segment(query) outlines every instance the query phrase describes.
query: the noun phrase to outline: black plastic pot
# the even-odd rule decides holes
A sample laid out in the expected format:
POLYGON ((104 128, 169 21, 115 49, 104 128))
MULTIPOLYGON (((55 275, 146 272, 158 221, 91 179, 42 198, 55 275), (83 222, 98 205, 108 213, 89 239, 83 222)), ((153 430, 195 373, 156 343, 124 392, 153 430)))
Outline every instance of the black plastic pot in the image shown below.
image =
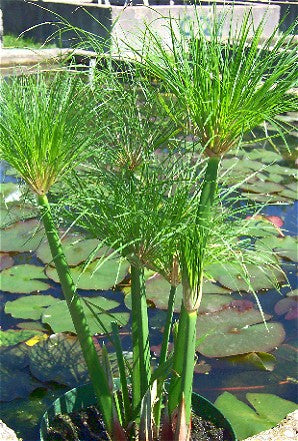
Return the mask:
MULTIPOLYGON (((45 436, 52 419, 58 414, 65 414, 81 410, 91 405, 96 405, 96 400, 91 383, 86 385, 80 386, 69 391, 54 401, 53 403, 45 413, 42 418, 40 430, 40 440, 45 441, 45 436)), ((192 407, 193 411, 203 418, 212 422, 217 426, 226 429, 230 434, 231 441, 237 441, 237 438, 233 429, 230 423, 216 407, 209 401, 200 395, 193 392, 192 401, 192 407)))

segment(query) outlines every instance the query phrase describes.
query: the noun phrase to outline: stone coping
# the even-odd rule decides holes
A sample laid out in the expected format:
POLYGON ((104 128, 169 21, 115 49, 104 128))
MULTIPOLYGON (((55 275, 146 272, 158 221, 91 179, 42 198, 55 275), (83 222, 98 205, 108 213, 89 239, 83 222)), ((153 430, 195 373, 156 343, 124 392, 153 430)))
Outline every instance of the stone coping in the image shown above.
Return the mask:
POLYGON ((39 63, 46 63, 55 62, 67 59, 69 57, 76 57, 88 59, 95 57, 96 55, 94 52, 90 51, 66 48, 62 49, 56 48, 33 49, 7 48, 0 48, 0 67, 10 67, 22 65, 26 66, 31 65, 35 65, 39 63))

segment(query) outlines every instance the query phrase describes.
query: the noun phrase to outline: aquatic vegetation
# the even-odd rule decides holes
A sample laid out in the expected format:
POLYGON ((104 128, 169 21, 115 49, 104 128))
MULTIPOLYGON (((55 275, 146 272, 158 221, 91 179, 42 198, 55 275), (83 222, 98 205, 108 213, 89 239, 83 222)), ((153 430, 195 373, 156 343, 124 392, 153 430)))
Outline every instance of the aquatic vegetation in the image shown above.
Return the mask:
POLYGON ((111 427, 112 415, 112 401, 107 380, 98 358, 91 334, 64 255, 59 236, 51 211, 47 196, 49 189, 81 162, 88 152, 88 147, 93 145, 97 130, 93 130, 93 136, 84 136, 87 127, 92 127, 92 119, 95 107, 90 88, 84 84, 78 76, 67 72, 55 74, 49 82, 43 74, 39 74, 35 77, 25 77, 21 79, 12 79, 11 83, 1 82, 1 89, 0 110, 1 114, 0 127, 0 156, 17 170, 19 174, 36 196, 36 201, 41 213, 41 217, 62 287, 83 351, 92 381, 106 421, 107 427, 111 427))
POLYGON ((253 406, 255 410, 243 402, 239 400, 230 393, 225 392, 216 399, 216 404, 232 422, 239 439, 244 439, 271 428, 278 424, 287 414, 296 410, 297 408, 296 404, 272 394, 252 393, 247 393, 246 396, 247 401, 253 406))
MULTIPOLYGON (((65 298, 48 305, 37 300, 37 315, 56 332, 75 332, 77 337, 56 334, 33 345, 29 354, 30 371, 42 381, 54 380, 71 385, 87 378, 86 363, 109 436, 118 440, 134 438, 165 436, 165 428, 174 440, 189 439, 191 420, 191 402, 195 349, 209 357, 224 357, 244 353, 269 351, 284 341, 283 325, 269 321, 271 316, 263 313, 255 291, 278 286, 285 280, 274 251, 284 257, 294 256, 292 239, 280 237, 276 227, 265 223, 257 235, 256 218, 249 217, 242 198, 235 196, 239 188, 262 197, 269 193, 285 200, 293 195, 292 182, 284 180, 284 170, 280 165, 279 182, 269 182, 275 156, 271 154, 264 169, 256 153, 252 160, 240 157, 240 181, 224 179, 235 164, 234 158, 221 159, 228 152, 236 151, 245 141, 245 135, 266 121, 276 128, 280 137, 292 129, 292 125, 275 117, 278 113, 295 110, 298 99, 288 91, 295 85, 294 64, 297 55, 288 34, 278 36, 277 29, 267 41, 262 39, 263 21, 251 36, 251 23, 248 15, 233 37, 221 40, 223 20, 215 17, 207 37, 198 17, 188 36, 180 32, 179 21, 168 20, 173 44, 166 48, 150 28, 146 30, 143 53, 137 53, 143 63, 121 74, 109 63, 94 77, 92 86, 85 84, 73 74, 56 74, 50 84, 39 74, 35 82, 27 78, 15 82, 16 87, 4 85, 0 106, 1 156, 14 167, 35 195, 51 254, 45 244, 41 245, 37 254, 48 264, 46 275, 55 281, 60 281, 65 298), (132 348, 130 372, 132 401, 129 396, 127 360, 122 348, 118 327, 128 323, 129 313, 113 311, 120 303, 103 297, 79 297, 76 289, 106 289, 122 281, 127 274, 129 263, 132 348), (158 366, 152 367, 147 303, 151 301, 167 309, 158 366), (106 346, 99 347, 92 337, 96 332, 108 334, 114 347, 118 365, 120 392, 113 393, 113 373, 106 346), (254 294, 260 309, 254 309, 249 301, 231 300, 226 293, 233 290, 254 294), (67 229, 76 230, 78 241, 70 236, 60 239, 57 218, 67 229), (160 276, 164 278, 156 293, 149 291, 160 276), (264 187, 253 177, 259 170, 263 174, 264 187), (174 312, 180 310, 179 323, 172 327, 174 312), (147 269, 160 275, 145 279, 147 269), (171 330, 174 338, 174 349, 169 346, 171 330), (85 366, 76 373, 77 359, 85 366), (168 377, 171 381, 165 394, 165 381, 168 377), (80 249, 83 234, 86 247, 80 249), (273 246, 264 246, 274 237, 273 246), (47 194, 55 202, 49 205, 47 194), (206 280, 211 278, 222 286, 206 280), (68 360, 67 370, 62 369, 68 360)), ((38 220, 29 221, 8 228, 4 232, 7 244, 15 233, 19 238, 16 250, 28 251, 37 247, 24 242, 33 232, 28 233, 27 224, 37 227, 38 220)), ((9 278, 14 269, 8 268, 1 273, 9 278)), ((15 303, 6 306, 14 314, 15 303)), ((3 193, 5 199, 10 192, 8 187, 3 193)), ((264 136, 272 142, 276 137, 264 136)))

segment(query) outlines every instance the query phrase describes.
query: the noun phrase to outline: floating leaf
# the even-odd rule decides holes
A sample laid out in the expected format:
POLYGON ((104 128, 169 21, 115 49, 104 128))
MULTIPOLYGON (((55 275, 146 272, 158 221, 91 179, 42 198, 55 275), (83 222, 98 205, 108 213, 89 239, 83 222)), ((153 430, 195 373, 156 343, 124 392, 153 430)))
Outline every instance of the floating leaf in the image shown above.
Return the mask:
POLYGON ((53 381, 72 387, 89 380, 87 369, 77 337, 61 334, 55 334, 50 336, 47 340, 38 343, 30 349, 29 358, 29 363, 30 369, 35 378, 39 379, 41 381, 53 381))
POLYGON ((295 289, 291 291, 286 294, 288 298, 289 297, 298 297, 298 289, 295 289))
POLYGON ((296 262, 298 259, 298 242, 296 237, 287 236, 280 238, 276 237, 260 239, 256 241, 256 249, 265 249, 266 251, 271 250, 280 256, 296 262))
POLYGON ((263 162, 261 163, 271 163, 276 161, 280 161, 282 158, 280 154, 273 151, 266 150, 262 148, 258 149, 259 148, 254 148, 251 150, 246 152, 247 157, 251 160, 259 160, 263 162))
MULTIPOLYGON (((129 314, 124 312, 111 312, 110 310, 119 306, 119 302, 102 297, 89 297, 85 299, 91 303, 92 308, 98 315, 108 332, 111 332, 111 322, 116 322, 121 326, 126 325, 129 319, 129 314), (101 307, 103 311, 96 310, 101 307)), ((70 316, 66 302, 62 300, 54 304, 46 309, 42 317, 42 321, 50 325, 54 332, 76 332, 70 316)), ((105 331, 94 318, 93 314, 82 300, 82 305, 86 315, 90 329, 92 334, 101 333, 105 333, 105 331)))
POLYGON ((298 319, 298 293, 297 296, 290 296, 286 298, 284 298, 277 302, 274 309, 277 315, 284 315, 285 313, 285 319, 288 320, 298 319))
POLYGON ((5 312, 12 315, 13 317, 18 318, 28 319, 35 320, 39 320, 46 307, 54 304, 60 301, 60 299, 57 299, 49 295, 30 295, 32 296, 21 297, 15 300, 6 302, 5 308, 5 312))
POLYGON ((251 352, 253 353, 243 354, 239 355, 230 357, 226 360, 237 366, 242 364, 250 366, 254 369, 256 368, 261 370, 268 371, 273 371, 275 366, 276 358, 274 355, 263 352, 251 352))
POLYGON ((32 337, 36 335, 41 335, 43 334, 38 331, 32 330, 18 330, 10 329, 6 331, 4 331, 0 330, 0 346, 10 346, 15 345, 26 340, 28 340, 32 337))
POLYGON ((28 354, 29 347, 22 343, 15 346, 4 347, 0 347, 0 365, 10 368, 14 369, 16 368, 21 369, 29 365, 28 354))
MULTIPOLYGON (((148 301, 154 304, 156 308, 167 309, 168 305, 168 300, 170 289, 170 285, 167 280, 158 274, 155 274, 146 281, 146 293, 148 301)), ((230 296, 220 294, 228 294, 230 291, 209 281, 204 281, 203 288, 203 296, 200 311, 204 312, 218 309, 218 307, 224 304, 229 303, 231 299, 230 296), (208 294, 213 294, 207 297, 208 294)), ((177 287, 175 301, 175 312, 179 312, 181 307, 182 299, 182 286, 181 284, 177 287)), ((131 301, 130 290, 125 296, 125 303, 128 308, 131 309, 131 301)))
POLYGON ((40 291, 48 289, 49 285, 46 283, 36 279, 46 279, 43 269, 43 267, 27 264, 22 265, 17 265, 12 267, 5 270, 0 273, 0 285, 2 290, 12 293, 25 293, 23 294, 31 293, 35 291, 40 291))
POLYGON ((241 440, 254 435, 271 428, 278 424, 287 414, 297 409, 297 405, 290 401, 285 400, 273 394, 254 394, 250 393, 246 394, 247 400, 253 405, 257 412, 228 392, 225 392, 219 396, 215 402, 215 406, 223 413, 225 417, 229 419, 236 433, 237 437, 241 440))
POLYGON ((0 202, 0 229, 8 226, 19 221, 28 219, 36 217, 37 213, 36 208, 22 205, 22 206, 11 204, 8 206, 0 202))
POLYGON ((36 321, 28 321, 24 322, 18 322, 16 325, 17 327, 21 329, 25 329, 36 330, 45 332, 47 330, 45 326, 41 323, 36 321))
POLYGON ((39 221, 35 219, 31 219, 23 222, 18 222, 8 227, 1 232, 1 250, 5 252, 23 252, 34 251, 39 245, 44 235, 43 229, 41 230, 39 221))
POLYGON ((280 381, 284 381, 297 384, 298 383, 297 374, 298 352, 298 343, 295 341, 290 344, 288 343, 283 344, 275 351, 275 355, 277 360, 277 364, 274 372, 274 376, 280 381))
MULTIPOLYGON (((71 274, 75 283, 79 289, 94 290, 107 290, 121 282, 125 277, 128 271, 129 265, 127 261, 121 260, 118 258, 109 258, 97 268, 99 264, 98 260, 92 262, 83 272, 83 266, 71 267, 71 274)), ((58 275, 56 269, 48 266, 46 273, 48 277, 58 283, 59 281, 58 275)))
POLYGON ((26 345, 30 347, 31 347, 40 342, 47 339, 48 337, 48 335, 44 334, 40 335, 36 335, 25 342, 26 345))
POLYGON ((13 266, 14 262, 13 258, 8 254, 4 253, 0 253, 0 271, 2 271, 2 270, 10 267, 13 266))
POLYGON ((294 200, 297 200, 297 187, 295 183, 296 189, 292 189, 287 186, 279 193, 282 197, 294 200))
POLYGON ((260 237, 270 237, 273 235, 277 235, 281 234, 280 228, 275 225, 274 222, 283 225, 282 220, 276 216, 271 217, 274 218, 280 219, 281 223, 275 219, 271 221, 270 217, 259 215, 257 215, 252 217, 248 215, 246 219, 249 219, 249 226, 248 235, 255 238, 260 237))
POLYGON ((240 188, 245 191, 250 192, 263 194, 268 195, 272 193, 278 193, 284 190, 284 186, 281 185, 277 183, 268 181, 255 181, 253 182, 249 182, 242 184, 240 188))
POLYGON ((1 365, 0 368, 0 375, 1 379, 0 386, 0 401, 11 401, 17 398, 22 398, 26 397, 35 389, 41 384, 31 377, 29 373, 18 369, 12 369, 1 365))
MULTIPOLYGON (((285 337, 285 332, 283 326, 279 323, 267 323, 267 329, 262 320, 260 311, 252 308, 248 309, 240 310, 234 307, 225 307, 220 310, 212 313, 203 314, 199 314, 197 322, 197 336, 207 335, 199 346, 197 351, 208 357, 223 357, 254 352, 268 352, 281 344, 285 337)), ((266 314, 264 319, 268 320, 272 317, 266 314)))
MULTIPOLYGON (((99 241, 95 239, 86 239, 82 236, 76 236, 72 235, 64 237, 61 241, 68 265, 75 266, 87 260, 90 254, 96 249, 99 244, 99 241)), ((53 261, 50 249, 47 241, 44 241, 39 247, 36 252, 37 257, 45 264, 53 264, 53 261)), ((94 258, 98 258, 104 255, 107 251, 107 247, 101 247, 97 252, 94 258)))
POLYGON ((281 270, 267 266, 258 266, 251 264, 247 264, 244 269, 240 264, 228 263, 224 264, 216 263, 208 266, 206 270, 211 277, 232 291, 245 291, 249 292, 253 290, 258 291, 262 289, 269 289, 275 287, 279 283, 284 280, 284 275, 281 270), (247 276, 245 273, 246 270, 247 276))
POLYGON ((289 202, 287 198, 282 196, 279 194, 272 194, 268 195, 257 193, 242 192, 242 196, 253 201, 262 203, 279 204, 288 204, 288 202, 289 202))

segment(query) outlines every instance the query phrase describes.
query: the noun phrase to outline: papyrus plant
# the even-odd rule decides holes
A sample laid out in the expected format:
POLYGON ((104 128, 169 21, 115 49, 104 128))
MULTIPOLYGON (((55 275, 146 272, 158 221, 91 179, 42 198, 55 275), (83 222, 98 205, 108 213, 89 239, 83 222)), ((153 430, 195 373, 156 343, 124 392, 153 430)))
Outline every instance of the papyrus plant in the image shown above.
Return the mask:
POLYGON ((186 407, 186 420, 190 422, 190 413, 195 341, 195 323, 202 293, 202 279, 206 249, 210 244, 210 232, 213 228, 211 220, 214 201, 217 189, 217 175, 221 157, 230 149, 239 147, 245 135, 251 132, 263 122, 270 122, 283 137, 283 128, 275 117, 282 112, 297 110, 297 95, 292 91, 297 85, 297 44, 291 28, 283 34, 276 28, 269 38, 263 38, 265 22, 271 18, 265 15, 259 26, 255 26, 251 11, 238 26, 233 26, 233 14, 219 17, 214 7, 213 15, 206 27, 206 19, 200 19, 200 6, 186 34, 181 20, 161 18, 170 38, 170 42, 165 43, 159 35, 148 25, 142 43, 142 50, 131 48, 140 60, 145 72, 152 78, 156 78, 169 94, 175 97, 188 118, 190 131, 201 145, 201 149, 209 159, 202 189, 195 223, 189 231, 189 235, 178 245, 178 251, 183 287, 183 302, 179 322, 178 336, 175 347, 173 370, 169 393, 169 413, 173 414, 183 399, 186 407), (224 36, 224 29, 228 19, 230 25, 229 32, 224 36))
POLYGON ((0 95, 0 157, 12 166, 36 196, 36 200, 62 288, 82 349, 97 399, 100 405, 108 432, 115 430, 116 422, 113 428, 113 399, 104 370, 100 363, 82 306, 70 273, 61 244, 58 231, 53 219, 47 195, 53 185, 64 180, 67 174, 77 166, 86 156, 94 144, 94 133, 95 102, 88 86, 74 73, 59 72, 49 75, 41 74, 18 78, 14 77, 1 82, 0 95))

